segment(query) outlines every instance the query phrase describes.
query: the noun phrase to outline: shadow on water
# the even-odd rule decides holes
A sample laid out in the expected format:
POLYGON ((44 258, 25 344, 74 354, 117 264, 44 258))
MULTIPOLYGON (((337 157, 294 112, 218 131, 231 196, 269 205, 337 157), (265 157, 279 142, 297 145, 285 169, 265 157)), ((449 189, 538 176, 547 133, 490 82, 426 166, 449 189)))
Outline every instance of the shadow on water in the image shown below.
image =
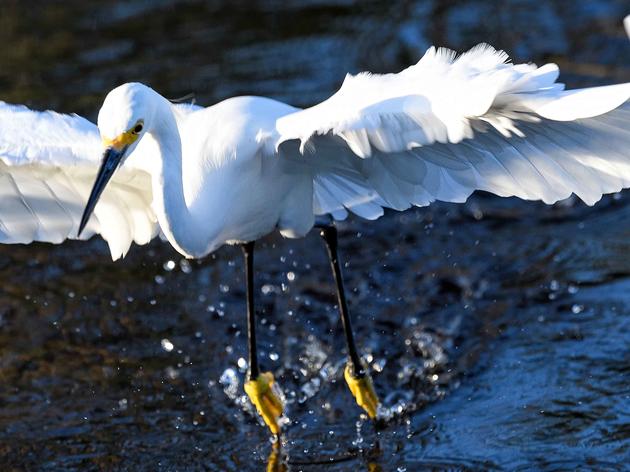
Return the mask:
MULTIPOLYGON (((270 463, 270 470, 624 470, 630 458, 630 295, 630 197, 625 193, 605 198, 594 209, 572 200, 551 207, 478 194, 465 205, 438 204, 369 222, 353 219, 340 224, 345 275, 358 338, 384 402, 385 423, 377 430, 359 414, 342 380, 343 346, 324 249, 315 235, 293 242, 270 235, 256 256, 262 367, 273 370, 286 396, 288 422, 282 450, 274 452, 244 396, 242 386, 245 371, 244 292, 240 252, 227 246, 200 263, 183 260, 165 243, 133 248, 124 262, 111 262, 103 241, 0 247, 0 459, 1 470, 262 470, 270 463)), ((140 80, 175 98, 193 91, 203 105, 233 95, 254 92, 305 106, 328 96, 350 70, 397 70, 417 58, 433 42, 463 49, 483 40, 506 49, 518 60, 557 61, 565 72, 562 79, 573 86, 630 80, 630 46, 621 29, 624 1, 600 1, 579 3, 514 1, 430 2, 323 1, 297 2, 193 2, 135 0, 106 6, 97 2, 41 2, 38 8, 13 0, 0 5, 0 97, 4 100, 84 114, 93 118, 105 92, 122 81, 140 80)))

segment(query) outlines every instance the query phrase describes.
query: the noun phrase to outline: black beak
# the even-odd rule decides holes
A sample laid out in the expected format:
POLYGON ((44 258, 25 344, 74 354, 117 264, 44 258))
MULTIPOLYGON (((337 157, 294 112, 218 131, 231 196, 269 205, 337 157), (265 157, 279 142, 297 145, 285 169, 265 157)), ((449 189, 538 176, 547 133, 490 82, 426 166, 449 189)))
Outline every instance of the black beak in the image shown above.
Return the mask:
POLYGON ((81 219, 77 235, 79 237, 87 223, 102 193, 121 161, 127 149, 127 145, 120 150, 110 147, 105 150, 99 170, 81 219))

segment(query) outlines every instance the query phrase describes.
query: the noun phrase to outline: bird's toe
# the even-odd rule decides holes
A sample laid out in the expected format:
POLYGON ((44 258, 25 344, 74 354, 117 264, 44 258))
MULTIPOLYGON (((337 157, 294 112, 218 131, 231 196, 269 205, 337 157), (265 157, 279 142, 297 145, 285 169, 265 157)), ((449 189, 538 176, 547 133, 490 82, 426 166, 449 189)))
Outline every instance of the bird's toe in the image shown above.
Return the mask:
POLYGON ((274 378, 272 372, 264 372, 259 375, 255 379, 251 379, 245 383, 244 389, 250 400, 273 434, 278 435, 280 432, 279 418, 283 415, 283 405, 281 399, 273 390, 274 378))
POLYGON ((372 379, 365 368, 361 376, 355 375, 352 366, 349 362, 344 371, 344 377, 349 388, 355 399, 357 404, 366 411, 370 419, 376 419, 379 400, 374 389, 372 379))

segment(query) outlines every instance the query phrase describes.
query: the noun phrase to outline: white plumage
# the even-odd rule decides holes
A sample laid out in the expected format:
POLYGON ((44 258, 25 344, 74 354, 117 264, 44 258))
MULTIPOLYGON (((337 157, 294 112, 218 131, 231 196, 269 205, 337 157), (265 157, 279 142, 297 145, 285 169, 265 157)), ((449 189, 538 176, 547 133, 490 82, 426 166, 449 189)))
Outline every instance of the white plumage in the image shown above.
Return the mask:
MULTIPOLYGON (((102 152, 102 147, 98 129, 94 124, 76 115, 63 115, 52 112, 34 112, 22 106, 13 106, 0 102, 0 241, 7 243, 28 243, 34 240, 59 243, 68 238, 76 237, 79 221, 93 182, 102 152)), ((95 233, 99 233, 109 242, 113 258, 125 253, 133 240, 139 244, 147 244, 157 233, 157 221, 151 208, 150 177, 129 167, 121 168, 102 197, 95 214, 81 237, 88 238, 95 233)))
POLYGON ((74 238, 104 150, 99 137, 110 141, 143 122, 144 128, 132 145, 101 197, 83 238, 98 232, 108 241, 113 259, 124 255, 133 241, 144 245, 160 232, 184 255, 198 258, 226 243, 254 240, 277 228, 287 237, 300 237, 311 229, 315 215, 330 214, 341 220, 349 211, 369 219, 380 217, 384 207, 400 210, 438 200, 463 203, 475 189, 551 203, 575 194, 591 206, 604 194, 630 187, 630 84, 565 91, 555 65, 508 64, 506 54, 483 44, 456 58, 452 51, 431 48, 418 63, 397 74, 348 76, 336 95, 304 111, 272 100, 253 97, 232 98, 209 108, 173 105, 146 86, 128 83, 110 92, 99 114, 99 128, 82 118, 0 104, 0 242, 27 243, 34 240, 58 243, 67 238, 74 238))

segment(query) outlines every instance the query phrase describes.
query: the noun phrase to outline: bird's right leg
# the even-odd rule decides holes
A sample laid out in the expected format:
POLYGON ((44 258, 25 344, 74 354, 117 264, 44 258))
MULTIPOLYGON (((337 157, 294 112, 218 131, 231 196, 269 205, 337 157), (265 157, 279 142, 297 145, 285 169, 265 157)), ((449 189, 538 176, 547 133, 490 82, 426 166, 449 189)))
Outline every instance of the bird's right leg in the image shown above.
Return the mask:
POLYGON ((283 415, 283 405, 280 399, 273 390, 274 378, 271 372, 260 372, 258 363, 256 339, 256 330, 254 300, 253 265, 254 241, 242 245, 243 252, 246 269, 247 318, 248 324, 249 366, 244 389, 250 400, 273 434, 279 435, 280 431, 278 420, 283 415))
POLYGON ((318 224, 317 226, 320 230, 320 235, 326 244, 337 292, 339 310, 348 350, 349 360, 344 371, 345 380, 358 405, 363 408, 371 419, 375 419, 376 417, 379 400, 374 389, 372 380, 364 364, 362 363, 355 344, 350 317, 348 310, 338 254, 338 239, 336 227, 331 224, 324 225, 318 224))

